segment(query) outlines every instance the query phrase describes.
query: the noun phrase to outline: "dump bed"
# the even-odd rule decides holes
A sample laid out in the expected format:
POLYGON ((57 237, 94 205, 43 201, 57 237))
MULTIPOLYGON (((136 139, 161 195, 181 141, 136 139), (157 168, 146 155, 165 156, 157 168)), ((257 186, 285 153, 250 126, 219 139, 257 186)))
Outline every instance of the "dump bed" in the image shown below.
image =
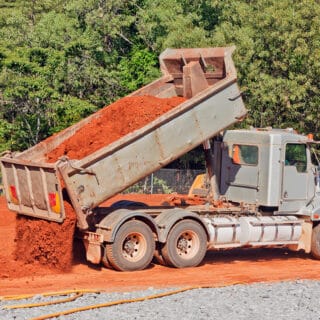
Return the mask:
POLYGON ((8 154, 0 159, 5 191, 9 208, 13 211, 54 221, 64 221, 64 212, 62 198, 62 189, 66 189, 78 216, 78 227, 87 228, 83 213, 97 206, 105 200, 130 186, 146 176, 171 162, 244 117, 246 113, 236 81, 236 73, 231 56, 234 48, 199 48, 197 49, 167 49, 160 55, 160 64, 162 77, 134 92, 129 96, 143 96, 170 97, 179 96, 187 98, 184 102, 141 128, 130 133, 81 159, 73 159, 63 158, 53 164, 47 163, 46 154, 56 148, 92 120, 100 116, 98 112, 35 146, 19 154, 8 154))

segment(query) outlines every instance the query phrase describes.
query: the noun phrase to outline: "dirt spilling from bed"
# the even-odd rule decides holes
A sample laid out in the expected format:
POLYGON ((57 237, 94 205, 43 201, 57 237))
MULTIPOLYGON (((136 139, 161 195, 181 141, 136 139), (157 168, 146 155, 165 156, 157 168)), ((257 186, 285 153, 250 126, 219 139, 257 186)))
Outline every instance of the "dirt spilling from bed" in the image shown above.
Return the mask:
POLYGON ((16 248, 14 252, 16 259, 22 260, 26 263, 31 263, 36 262, 44 265, 48 264, 50 267, 62 270, 69 271, 72 265, 73 250, 73 239, 76 221, 76 217, 73 208, 69 203, 65 201, 64 204, 66 214, 66 218, 62 224, 60 224, 35 218, 18 215, 16 223, 16 248))

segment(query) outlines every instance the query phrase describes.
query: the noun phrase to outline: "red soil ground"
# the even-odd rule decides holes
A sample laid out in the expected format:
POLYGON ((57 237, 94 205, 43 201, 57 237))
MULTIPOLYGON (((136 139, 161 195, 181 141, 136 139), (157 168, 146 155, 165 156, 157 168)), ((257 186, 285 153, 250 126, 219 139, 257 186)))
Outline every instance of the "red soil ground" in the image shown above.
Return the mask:
MULTIPOLYGON (((99 265, 93 265, 85 261, 83 250, 75 250, 72 267, 67 271, 63 271, 42 265, 37 260, 29 263, 14 259, 16 216, 6 208, 5 199, 0 196, 0 296, 9 294, 38 293, 71 289, 78 289, 91 288, 109 291, 120 291, 142 289, 150 287, 182 287, 191 285, 200 286, 211 286, 235 283, 239 282, 244 283, 304 279, 315 279, 320 280, 320 261, 315 260, 305 253, 290 252, 285 249, 242 249, 214 252, 208 252, 202 265, 196 268, 176 269, 153 264, 148 269, 137 272, 119 272, 107 269, 99 265)), ((166 195, 120 195, 109 200, 107 205, 120 199, 124 199, 147 202, 151 205, 159 205, 166 199, 166 195)))

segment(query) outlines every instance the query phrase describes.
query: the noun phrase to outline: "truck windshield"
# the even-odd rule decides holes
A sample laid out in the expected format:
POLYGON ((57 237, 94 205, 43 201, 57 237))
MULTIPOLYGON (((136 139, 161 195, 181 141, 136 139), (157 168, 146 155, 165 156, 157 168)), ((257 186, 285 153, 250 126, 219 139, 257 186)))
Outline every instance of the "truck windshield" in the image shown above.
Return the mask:
POLYGON ((285 165, 288 166, 294 166, 296 167, 298 172, 302 173, 306 172, 307 168, 307 155, 306 151, 307 147, 305 144, 297 144, 291 143, 293 144, 287 144, 286 147, 285 165))

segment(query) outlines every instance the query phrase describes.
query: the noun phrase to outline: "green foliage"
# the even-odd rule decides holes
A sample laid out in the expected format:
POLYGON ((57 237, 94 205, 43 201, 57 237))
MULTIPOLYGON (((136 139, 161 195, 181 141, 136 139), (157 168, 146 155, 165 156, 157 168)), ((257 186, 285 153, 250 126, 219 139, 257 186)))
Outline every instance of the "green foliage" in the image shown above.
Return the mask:
POLYGON ((145 84, 150 82, 156 78, 160 76, 159 69, 157 65, 157 57, 154 53, 147 49, 134 46, 132 50, 127 57, 123 57, 120 61, 118 68, 119 74, 120 84, 124 89, 124 94, 131 92, 136 90, 145 84))
POLYGON ((169 182, 153 175, 147 177, 135 184, 131 186, 124 191, 126 193, 155 193, 170 194, 174 192, 173 188, 169 186, 169 182))
POLYGON ((51 113, 51 117, 49 118, 50 122, 50 128, 49 133, 52 134, 58 132, 67 127, 68 127, 86 117, 98 110, 95 106, 87 102, 88 101, 81 100, 75 97, 69 96, 64 96, 61 101, 52 104, 49 109, 51 113))
POLYGON ((173 189, 168 186, 166 181, 160 178, 156 177, 152 178, 154 179, 153 184, 154 184, 153 189, 154 187, 154 193, 158 193, 171 194, 173 191, 173 189))
MULTIPOLYGON (((2 41, 0 47, 0 118, 2 119, 0 131, 5 142, 0 149, 4 149, 8 145, 15 150, 25 149, 37 143, 49 135, 62 129, 119 97, 124 88, 119 83, 117 67, 121 59, 118 54, 124 48, 123 44, 127 45, 125 33, 130 26, 132 19, 127 8, 131 6, 120 1, 111 1, 105 4, 98 1, 93 1, 80 3, 75 1, 33 1, 0 1, 0 34, 2 41), (107 22, 112 22, 111 27, 107 22)), ((125 48, 128 53, 131 48, 125 48)))
MULTIPOLYGON (((303 133, 314 132, 319 139, 320 115, 319 111, 320 97, 319 79, 320 75, 320 5, 318 1, 236 0, 173 0, 169 2, 162 0, 112 0, 108 1, 92 0, 0 0, 0 150, 8 149, 21 150, 27 148, 54 133, 76 122, 103 106, 141 87, 159 76, 158 54, 167 47, 196 47, 237 45, 234 56, 240 84, 249 114, 242 126, 257 126, 292 127, 303 133)), ((173 164, 183 168, 196 167, 203 163, 200 148, 173 164)))
POLYGON ((139 33, 146 44, 153 50, 159 52, 168 47, 200 47, 206 45, 206 33, 204 29, 199 26, 200 22, 200 18, 196 12, 188 11, 184 10, 188 4, 176 0, 170 1, 170 6, 166 1, 160 0, 146 0, 144 8, 138 11, 138 16, 139 18, 137 24, 139 33))
POLYGON ((220 23, 212 35, 212 41, 214 45, 236 44, 238 49, 235 58, 239 74, 240 82, 245 92, 245 100, 250 112, 247 123, 256 126, 293 127, 303 133, 314 132, 319 134, 319 115, 316 111, 319 107, 319 80, 320 65, 319 60, 320 32, 320 7, 319 3, 307 0, 296 2, 287 0, 281 1, 272 0, 268 1, 234 1, 214 2, 221 10, 220 23))

